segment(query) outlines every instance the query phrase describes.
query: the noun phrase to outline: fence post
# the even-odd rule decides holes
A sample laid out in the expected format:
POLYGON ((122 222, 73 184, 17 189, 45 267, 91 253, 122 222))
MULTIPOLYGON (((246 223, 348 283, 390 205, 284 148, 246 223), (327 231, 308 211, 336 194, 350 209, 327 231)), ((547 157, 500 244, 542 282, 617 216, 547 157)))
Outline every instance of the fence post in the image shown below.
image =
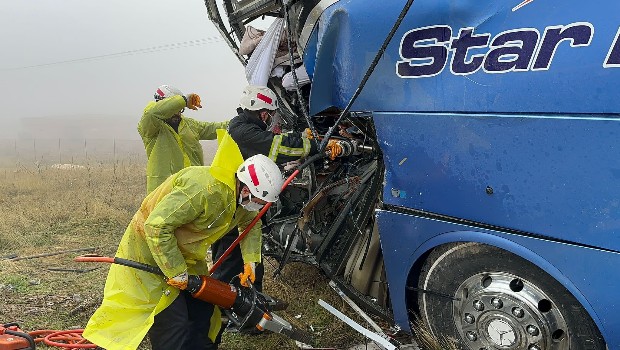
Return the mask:
POLYGON ((117 171, 116 173, 117 168, 116 157, 116 140, 117 139, 113 138, 113 168, 114 180, 116 180, 117 176, 117 171))

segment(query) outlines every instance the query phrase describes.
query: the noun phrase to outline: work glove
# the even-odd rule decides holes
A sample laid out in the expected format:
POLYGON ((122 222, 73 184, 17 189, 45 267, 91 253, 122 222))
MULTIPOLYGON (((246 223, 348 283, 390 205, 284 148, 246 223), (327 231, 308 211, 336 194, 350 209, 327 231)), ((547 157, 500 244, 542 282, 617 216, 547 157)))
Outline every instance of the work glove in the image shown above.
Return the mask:
POLYGON ((306 128, 304 132, 305 132, 305 137, 308 139, 313 139, 313 137, 314 137, 310 128, 306 128))
POLYGON ((295 161, 290 161, 286 163, 285 163, 283 167, 284 171, 290 171, 296 169, 300 164, 301 166, 301 161, 299 160, 293 160, 295 161))
POLYGON ((168 285, 172 286, 179 289, 184 290, 187 288, 189 279, 187 271, 184 272, 174 277, 169 279, 166 281, 168 285))
POLYGON ((201 100, 199 95, 192 93, 191 93, 184 96, 186 101, 186 107, 193 110, 197 110, 198 108, 202 108, 201 104, 201 100))
POLYGON ((196 293, 202 286, 202 280, 200 276, 194 275, 190 275, 186 272, 184 272, 166 281, 168 285, 172 286, 181 290, 186 290, 192 294, 196 293))
POLYGON ((243 273, 239 274, 240 281, 241 285, 246 286, 244 287, 249 287, 248 278, 252 284, 253 283, 255 282, 255 270, 256 264, 253 262, 249 263, 245 263, 244 265, 244 269, 243 273))
POLYGON ((339 141, 334 139, 330 139, 325 149, 325 152, 331 160, 333 160, 337 157, 341 155, 343 153, 343 149, 339 141))

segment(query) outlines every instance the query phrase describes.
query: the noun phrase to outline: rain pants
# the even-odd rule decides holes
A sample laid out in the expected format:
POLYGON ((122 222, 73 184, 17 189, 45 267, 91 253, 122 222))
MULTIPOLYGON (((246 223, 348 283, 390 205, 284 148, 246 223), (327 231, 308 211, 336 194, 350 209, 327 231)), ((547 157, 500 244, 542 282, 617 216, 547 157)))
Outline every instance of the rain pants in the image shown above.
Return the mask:
POLYGON ((146 174, 147 178, 147 193, 149 193, 166 180, 169 176, 186 167, 194 165, 204 165, 202 146, 198 140, 211 140, 216 139, 216 130, 228 128, 228 122, 208 122, 198 121, 190 118, 182 117, 177 132, 165 121, 183 109, 186 104, 182 96, 176 95, 157 102, 151 102, 145 107, 143 115, 138 125, 138 131, 143 141, 146 150, 147 158, 146 174))
MULTIPOLYGON (((189 274, 208 275, 208 268, 205 260, 208 247, 236 225, 243 231, 257 213, 247 211, 237 204, 236 181, 235 172, 243 160, 237 145, 224 130, 218 130, 219 147, 211 166, 194 166, 183 169, 169 178, 146 197, 127 228, 115 256, 159 267, 169 279, 187 270, 189 274)), ((137 348, 153 323, 155 315, 170 305, 179 293, 178 289, 168 286, 162 276, 119 265, 112 265, 106 281, 103 302, 90 319, 83 334, 86 339, 108 350, 132 350, 137 348)), ((244 262, 261 262, 261 229, 257 224, 240 243, 244 262)), ((220 313, 217 308, 211 323, 209 337, 214 340, 221 325, 220 313)))

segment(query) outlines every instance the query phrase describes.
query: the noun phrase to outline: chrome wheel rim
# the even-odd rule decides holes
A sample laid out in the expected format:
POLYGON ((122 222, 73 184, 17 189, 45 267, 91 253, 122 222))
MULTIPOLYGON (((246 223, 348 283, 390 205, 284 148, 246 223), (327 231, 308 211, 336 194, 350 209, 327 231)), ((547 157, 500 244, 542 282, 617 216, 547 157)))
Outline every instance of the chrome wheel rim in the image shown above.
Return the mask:
POLYGON ((563 350, 569 350, 569 334, 566 322, 559 309, 551 298, 534 284, 513 274, 492 272, 494 273, 479 273, 465 280, 457 289, 455 295, 458 300, 453 301, 453 315, 455 325, 465 344, 472 350, 488 350, 492 349, 511 350, 540 350, 544 349, 563 350))

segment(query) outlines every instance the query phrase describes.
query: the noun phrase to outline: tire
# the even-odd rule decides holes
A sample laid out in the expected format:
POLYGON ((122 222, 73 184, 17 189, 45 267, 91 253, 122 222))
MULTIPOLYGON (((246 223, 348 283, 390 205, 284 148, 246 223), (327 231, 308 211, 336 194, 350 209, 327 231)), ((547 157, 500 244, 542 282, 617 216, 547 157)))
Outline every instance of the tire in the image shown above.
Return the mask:
POLYGON ((605 350, 606 345, 596 325, 581 304, 558 282, 535 265, 509 252, 487 245, 475 243, 447 244, 434 250, 429 256, 420 274, 418 288, 429 292, 419 291, 417 296, 420 316, 433 335, 455 339, 463 349, 476 350, 506 349, 513 350, 605 350))

